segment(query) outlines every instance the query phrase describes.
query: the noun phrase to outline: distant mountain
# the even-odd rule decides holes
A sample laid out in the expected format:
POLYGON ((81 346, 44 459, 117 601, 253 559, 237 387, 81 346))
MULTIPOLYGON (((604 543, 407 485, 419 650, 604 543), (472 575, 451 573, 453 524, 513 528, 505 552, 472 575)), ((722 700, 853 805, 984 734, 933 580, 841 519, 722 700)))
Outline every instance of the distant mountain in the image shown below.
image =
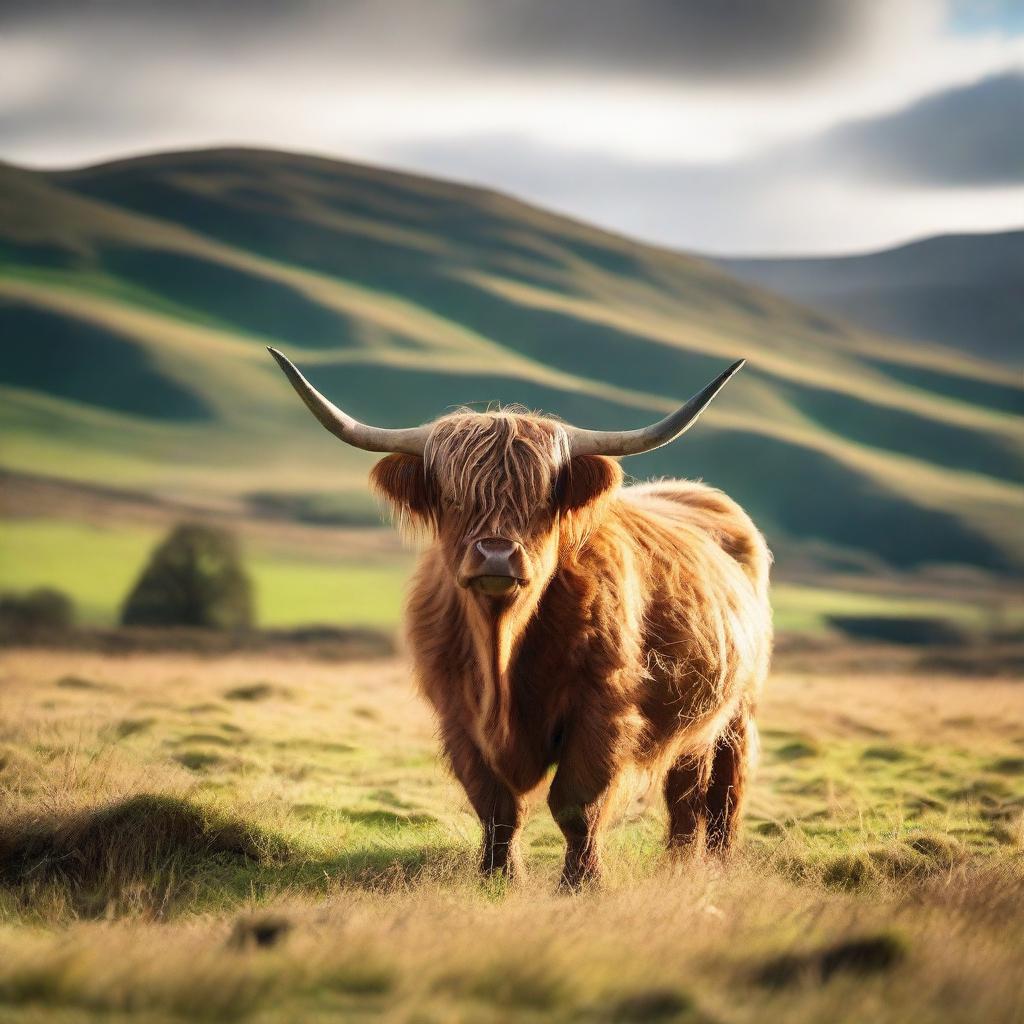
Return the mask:
POLYGON ((739 278, 811 306, 837 314, 870 329, 949 346, 963 353, 1024 368, 1024 230, 992 234, 940 236, 868 255, 832 258, 778 259, 723 259, 716 262, 739 278))
POLYGON ((910 568, 952 562, 1003 572, 1024 566, 1024 442, 1021 376, 990 360, 883 338, 743 283, 710 262, 639 244, 490 192, 357 165, 260 150, 168 153, 56 174, 0 166, 0 463, 5 468, 232 507, 257 500, 288 508, 342 501, 365 507, 365 472, 373 458, 346 448, 314 425, 264 350, 267 342, 284 348, 322 390, 355 415, 389 426, 422 422, 461 402, 519 402, 589 426, 637 426, 664 414, 739 355, 750 364, 682 442, 627 463, 631 473, 702 477, 746 503, 776 545, 803 546, 823 557, 910 568))

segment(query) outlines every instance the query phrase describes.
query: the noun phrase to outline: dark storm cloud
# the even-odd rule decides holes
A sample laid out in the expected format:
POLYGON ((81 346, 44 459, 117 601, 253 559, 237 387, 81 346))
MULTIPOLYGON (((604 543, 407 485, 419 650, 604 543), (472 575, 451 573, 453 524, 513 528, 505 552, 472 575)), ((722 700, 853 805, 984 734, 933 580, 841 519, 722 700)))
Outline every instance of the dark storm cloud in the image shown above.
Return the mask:
POLYGON ((385 60, 394 53, 427 61, 443 58, 472 65, 562 73, 586 73, 720 81, 800 77, 855 47, 868 29, 871 0, 523 0, 448 0, 444 4, 417 0, 295 0, 291 2, 210 0, 38 0, 27 3, 0 2, 0 21, 9 27, 40 31, 108 33, 108 41, 118 50, 134 36, 157 45, 163 32, 202 48, 259 41, 272 47, 279 34, 305 45, 312 55, 332 50, 341 55, 370 55, 385 60))
POLYGON ((236 46, 263 42, 272 45, 304 36, 315 42, 325 14, 332 11, 339 16, 354 5, 341 0, 333 5, 302 0, 247 0, 243 3, 229 0, 9 0, 0 0, 0 31, 21 32, 43 39, 73 40, 82 53, 92 53, 100 59, 143 52, 158 54, 173 46, 185 61, 193 50, 219 49, 227 60, 233 59, 236 46))
MULTIPOLYGON (((290 13, 317 6, 304 0, 294 0, 290 3, 279 0, 190 0, 54 0, 0 0, 0 23, 13 26, 53 24, 72 17, 81 21, 133 18, 154 19, 160 22, 194 22, 197 27, 215 25, 240 28, 249 20, 267 23, 288 17, 290 13)), ((337 7, 352 6, 343 0, 338 0, 337 7)))
POLYGON ((848 170, 891 181, 948 186, 1017 184, 1024 182, 1024 74, 1011 73, 993 76, 965 88, 952 89, 927 98, 893 115, 839 127, 814 142, 813 149, 821 158, 837 164, 848 163, 848 170))
POLYGON ((619 0, 513 0, 492 6, 478 27, 472 41, 485 51, 552 69, 566 68, 702 79, 747 79, 763 77, 791 77, 819 67, 857 42, 868 26, 868 4, 858 0, 642 0, 630 3, 619 0))

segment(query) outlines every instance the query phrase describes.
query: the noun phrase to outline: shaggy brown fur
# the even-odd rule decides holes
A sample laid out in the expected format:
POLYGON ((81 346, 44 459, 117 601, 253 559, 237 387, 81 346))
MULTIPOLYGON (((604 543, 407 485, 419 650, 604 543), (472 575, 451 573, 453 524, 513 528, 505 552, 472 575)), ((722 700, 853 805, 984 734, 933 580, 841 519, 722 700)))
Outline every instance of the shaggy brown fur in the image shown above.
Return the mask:
POLYGON ((753 714, 768 667, 771 639, 768 587, 769 552, 749 517, 725 495, 700 483, 672 480, 624 488, 618 462, 599 456, 570 457, 565 430, 554 420, 507 411, 482 414, 460 412, 436 421, 424 458, 391 454, 376 465, 371 480, 405 523, 426 529, 434 540, 420 559, 408 601, 407 628, 420 688, 437 713, 444 749, 484 828, 482 870, 517 874, 525 798, 557 763, 547 802, 568 843, 562 882, 570 887, 601 875, 601 836, 617 785, 633 769, 663 777, 671 848, 701 838, 713 851, 727 848, 736 836, 749 767, 757 746, 753 714), (457 584, 458 569, 468 545, 490 535, 521 544, 527 582, 508 597, 494 598, 457 584))

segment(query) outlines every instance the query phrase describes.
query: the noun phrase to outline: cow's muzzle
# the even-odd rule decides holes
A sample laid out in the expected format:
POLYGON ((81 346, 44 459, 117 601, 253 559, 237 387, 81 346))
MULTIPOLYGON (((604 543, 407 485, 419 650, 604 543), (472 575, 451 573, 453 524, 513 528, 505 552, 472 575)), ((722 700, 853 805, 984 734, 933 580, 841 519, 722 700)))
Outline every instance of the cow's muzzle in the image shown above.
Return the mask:
POLYGON ((458 577, 459 584, 483 594, 496 597, 509 595, 526 582, 525 560, 522 548, 518 543, 502 538, 482 538, 470 544, 464 555, 458 577))

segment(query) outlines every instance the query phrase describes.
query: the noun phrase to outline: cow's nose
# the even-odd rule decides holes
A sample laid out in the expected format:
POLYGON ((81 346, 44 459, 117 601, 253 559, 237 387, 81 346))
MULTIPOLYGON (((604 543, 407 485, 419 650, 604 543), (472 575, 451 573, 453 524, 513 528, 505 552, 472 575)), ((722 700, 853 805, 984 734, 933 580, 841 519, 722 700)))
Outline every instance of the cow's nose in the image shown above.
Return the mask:
POLYGON ((519 547, 518 543, 502 538, 491 537, 478 540, 475 545, 478 553, 486 559, 509 560, 519 547))
POLYGON ((507 538, 487 537, 475 540, 468 547, 460 569, 458 582, 463 586, 473 588, 483 593, 494 595, 510 594, 525 582, 525 559, 521 545, 507 538))

